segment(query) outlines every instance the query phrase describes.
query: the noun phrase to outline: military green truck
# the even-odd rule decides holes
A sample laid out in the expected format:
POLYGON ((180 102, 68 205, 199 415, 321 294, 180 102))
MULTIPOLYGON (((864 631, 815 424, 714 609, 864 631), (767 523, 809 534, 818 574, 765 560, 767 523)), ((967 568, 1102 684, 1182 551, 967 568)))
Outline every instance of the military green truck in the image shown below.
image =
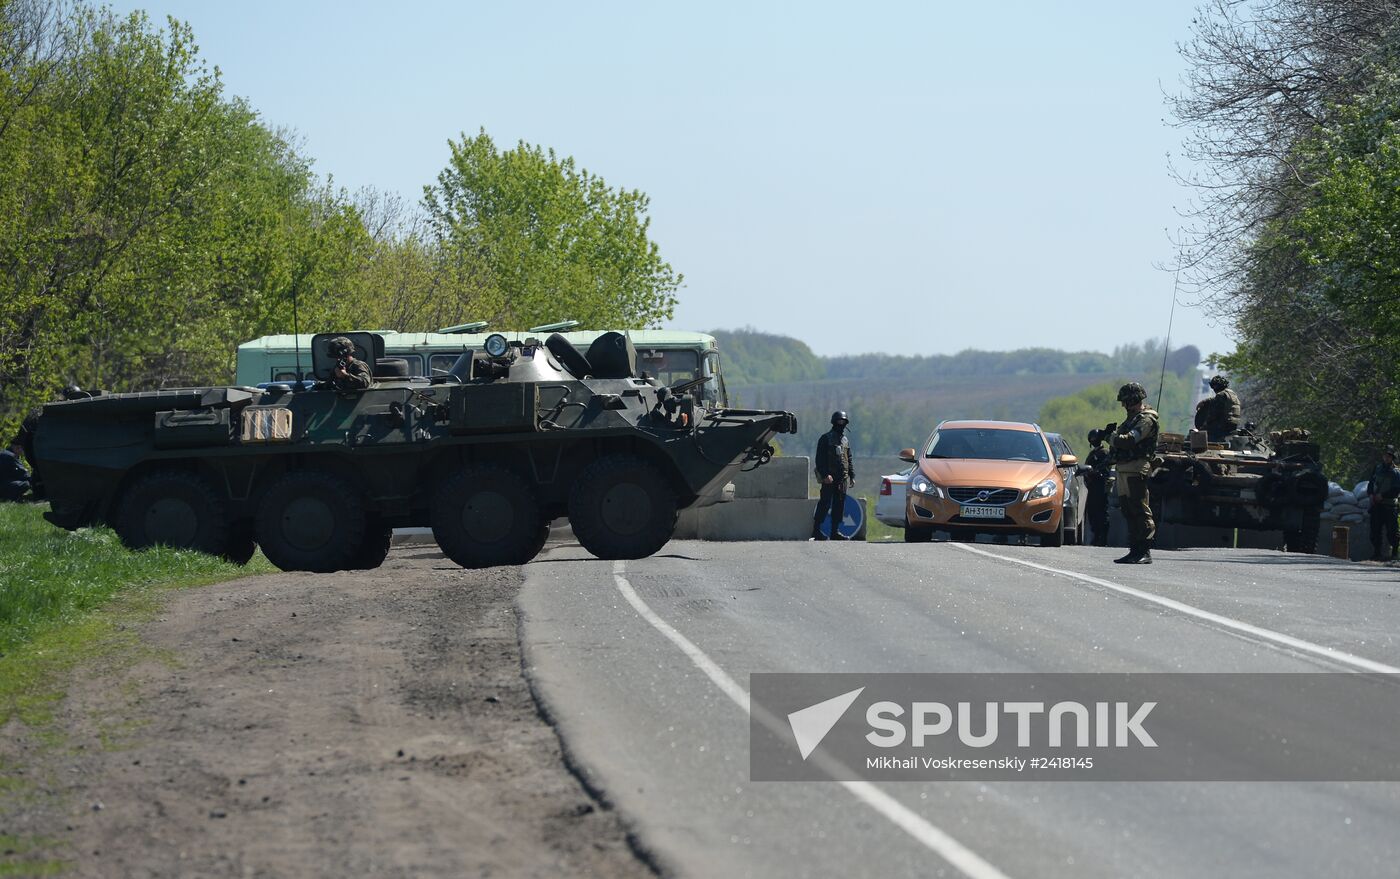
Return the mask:
POLYGON ((637 558, 653 554, 671 538, 679 509, 713 500, 738 471, 767 463, 775 434, 797 431, 791 413, 703 407, 686 383, 671 387, 639 374, 635 347, 622 333, 603 333, 584 354, 557 333, 544 340, 487 337, 479 350, 464 350, 445 373, 429 378, 410 376, 403 360, 385 356, 383 336, 358 332, 314 335, 308 345, 309 381, 107 394, 46 405, 36 435, 36 465, 48 485, 51 522, 66 529, 106 523, 133 549, 164 543, 247 561, 256 545, 282 570, 328 571, 377 567, 386 556, 393 527, 429 526, 445 555, 466 568, 525 563, 541 551, 551 520, 567 516, 583 548, 602 559, 637 558), (352 340, 357 358, 373 365, 374 382, 367 390, 337 390, 332 380, 337 363, 329 342, 340 334, 352 340))

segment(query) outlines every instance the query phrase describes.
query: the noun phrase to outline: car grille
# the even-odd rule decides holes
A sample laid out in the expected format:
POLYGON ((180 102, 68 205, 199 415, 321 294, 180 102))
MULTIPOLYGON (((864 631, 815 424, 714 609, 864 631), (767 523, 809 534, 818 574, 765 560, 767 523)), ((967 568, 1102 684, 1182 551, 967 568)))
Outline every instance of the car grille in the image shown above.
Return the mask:
POLYGON ((949 489, 949 494, 952 499, 960 503, 969 504, 1006 505, 1015 501, 1019 495, 1018 490, 1007 488, 974 488, 954 487, 949 489), (984 500, 979 495, 983 492, 987 492, 987 496, 984 500))

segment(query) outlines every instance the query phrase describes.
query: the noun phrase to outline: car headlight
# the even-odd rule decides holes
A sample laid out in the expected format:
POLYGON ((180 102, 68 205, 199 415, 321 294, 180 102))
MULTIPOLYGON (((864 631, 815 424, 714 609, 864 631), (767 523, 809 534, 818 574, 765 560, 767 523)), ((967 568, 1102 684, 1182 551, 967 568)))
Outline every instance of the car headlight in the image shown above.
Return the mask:
POLYGON ((1056 493, 1058 487, 1056 479, 1051 478, 1043 481, 1027 492, 1027 500, 1031 500, 1049 497, 1056 493))
POLYGON ((915 474, 910 477, 908 484, 910 490, 920 494, 938 498, 942 498, 945 496, 941 488, 935 483, 922 474, 915 474))

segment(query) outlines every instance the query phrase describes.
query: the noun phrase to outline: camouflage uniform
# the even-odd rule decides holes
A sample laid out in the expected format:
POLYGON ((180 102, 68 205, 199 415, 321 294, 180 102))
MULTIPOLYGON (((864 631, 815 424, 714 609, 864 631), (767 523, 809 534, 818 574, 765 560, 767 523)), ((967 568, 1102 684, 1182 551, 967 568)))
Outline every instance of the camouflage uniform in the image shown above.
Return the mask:
POLYGON ((1146 552, 1155 536, 1155 525, 1150 506, 1148 487, 1152 456, 1156 448, 1159 424, 1159 416, 1153 409, 1145 407, 1131 416, 1120 427, 1114 439, 1117 493, 1122 511, 1128 527, 1130 549, 1135 553, 1146 552))
POLYGON ((1202 401, 1198 405, 1195 421, 1196 427, 1206 430, 1210 441, 1217 442, 1236 432, 1241 424, 1242 410, 1240 398, 1234 391, 1228 388, 1222 388, 1213 396, 1202 401))
POLYGON ((354 345, 347 337, 336 337, 327 344, 331 355, 337 359, 332 381, 336 389, 344 392, 368 389, 372 383, 372 373, 367 364, 354 357, 354 345), (337 374, 342 367, 346 375, 337 374))
POLYGON ((1100 444, 1093 447, 1086 459, 1086 465, 1091 469, 1085 475, 1087 492, 1086 505, 1086 517, 1092 533, 1092 543, 1096 546, 1107 546, 1109 527, 1108 491, 1110 478, 1111 458, 1107 450, 1100 444))

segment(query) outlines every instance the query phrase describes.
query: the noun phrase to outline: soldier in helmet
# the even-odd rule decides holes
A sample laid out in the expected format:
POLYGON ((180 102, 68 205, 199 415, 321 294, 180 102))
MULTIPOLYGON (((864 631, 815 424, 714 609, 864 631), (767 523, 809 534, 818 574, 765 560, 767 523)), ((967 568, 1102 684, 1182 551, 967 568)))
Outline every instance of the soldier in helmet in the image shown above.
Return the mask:
POLYGON ((1206 430, 1209 442, 1219 442, 1237 431, 1241 423, 1241 402, 1239 396, 1229 388, 1229 381, 1225 376, 1217 374, 1210 379, 1209 384, 1215 394, 1198 403, 1194 420, 1196 428, 1206 430))
POLYGON ((1112 442, 1114 453, 1117 489, 1121 509, 1128 526, 1129 538, 1129 553, 1114 562, 1122 564, 1150 564, 1152 560, 1150 553, 1151 542, 1155 536, 1155 525, 1150 507, 1148 485, 1152 457, 1156 449, 1159 423, 1158 414, 1145 405, 1146 391, 1140 383, 1130 382, 1120 388, 1117 398, 1126 410, 1126 418, 1119 426, 1112 442))
POLYGON ((1101 429, 1089 430, 1087 437, 1091 447, 1085 462, 1086 467, 1085 480, 1087 491, 1086 518, 1092 532, 1092 546, 1108 546, 1109 521, 1108 493, 1113 482, 1111 453, 1104 446, 1105 440, 1115 433, 1117 424, 1101 429))
POLYGON ((337 390, 342 391, 363 390, 369 388, 372 382, 372 374, 367 364, 355 357, 355 346, 349 338, 342 336, 331 339, 327 344, 328 353, 337 360, 332 375, 332 382, 337 390))
POLYGON ((1396 447, 1390 444, 1383 453, 1381 461, 1373 469, 1368 486, 1368 493, 1370 501, 1369 516, 1370 534, 1373 550, 1373 559, 1381 561, 1395 560, 1400 549, 1400 524, 1397 520, 1397 514, 1400 510, 1400 469, 1396 465, 1396 447))
POLYGON ((68 401, 90 398, 92 395, 84 391, 76 384, 68 384, 62 391, 62 396, 63 400, 68 401))
POLYGON ((849 422, 846 411, 837 411, 831 415, 831 430, 820 437, 817 444, 814 461, 815 472, 820 483, 820 494, 814 517, 811 539, 820 540, 829 539, 822 532, 822 525, 829 513, 831 520, 829 535, 831 540, 848 540, 838 532, 838 528, 844 514, 846 493, 855 478, 849 441, 844 432, 849 422))

